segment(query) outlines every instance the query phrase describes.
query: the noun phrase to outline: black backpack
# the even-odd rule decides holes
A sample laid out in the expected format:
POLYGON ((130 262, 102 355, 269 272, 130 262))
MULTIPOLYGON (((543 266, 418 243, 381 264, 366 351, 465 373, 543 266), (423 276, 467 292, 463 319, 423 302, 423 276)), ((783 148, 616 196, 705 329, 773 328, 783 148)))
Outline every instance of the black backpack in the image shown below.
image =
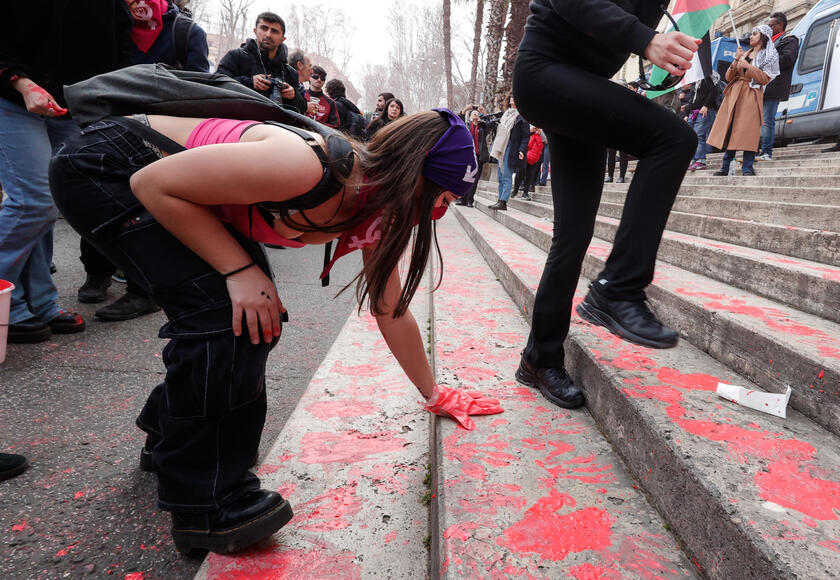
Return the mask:
POLYGON ((186 65, 189 45, 189 39, 195 25, 195 22, 189 17, 183 13, 179 12, 175 18, 172 29, 172 43, 175 49, 175 57, 176 59, 175 68, 180 70, 184 69, 186 65))

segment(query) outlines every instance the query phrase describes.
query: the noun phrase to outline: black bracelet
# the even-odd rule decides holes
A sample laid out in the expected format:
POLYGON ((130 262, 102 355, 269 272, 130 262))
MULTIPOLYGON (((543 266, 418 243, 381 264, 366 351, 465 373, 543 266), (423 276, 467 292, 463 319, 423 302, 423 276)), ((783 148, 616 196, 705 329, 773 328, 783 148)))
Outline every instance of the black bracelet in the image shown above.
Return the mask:
POLYGON ((227 273, 221 275, 225 278, 227 278, 233 275, 241 272, 255 265, 255 262, 250 262, 250 263, 242 267, 227 273))

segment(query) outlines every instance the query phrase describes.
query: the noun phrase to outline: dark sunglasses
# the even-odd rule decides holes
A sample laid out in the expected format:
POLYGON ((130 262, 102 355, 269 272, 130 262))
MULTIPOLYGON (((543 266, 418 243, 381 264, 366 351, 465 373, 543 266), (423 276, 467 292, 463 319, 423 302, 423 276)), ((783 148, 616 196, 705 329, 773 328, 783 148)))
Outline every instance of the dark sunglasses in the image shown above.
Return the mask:
MULTIPOLYGON (((661 83, 653 86, 649 81, 646 74, 643 60, 640 56, 639 61, 639 78, 637 82, 640 88, 647 91, 662 91, 672 88, 681 82, 683 75, 676 75, 669 73, 661 83)), ((672 23, 675 31, 680 32, 678 25, 669 12, 668 12, 663 5, 662 10, 664 14, 672 23)))
POLYGON ((317 73, 312 73, 310 76, 311 79, 318 80, 322 80, 322 76, 317 73))

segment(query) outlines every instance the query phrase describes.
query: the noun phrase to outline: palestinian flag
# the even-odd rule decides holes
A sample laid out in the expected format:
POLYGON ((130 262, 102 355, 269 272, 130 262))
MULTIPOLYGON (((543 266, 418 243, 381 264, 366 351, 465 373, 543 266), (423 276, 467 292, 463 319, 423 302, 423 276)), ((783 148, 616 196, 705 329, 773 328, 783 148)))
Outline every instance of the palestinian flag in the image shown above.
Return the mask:
MULTIPOLYGON (((677 23, 680 31, 695 38, 702 38, 703 42, 694 56, 691 67, 683 77, 683 81, 671 90, 701 80, 712 73, 711 52, 709 30, 716 20, 730 9, 728 0, 677 0, 672 13, 673 18, 677 23)), ((658 84, 667 77, 667 72, 659 67, 653 67, 650 77, 651 84, 658 84)), ((648 92, 648 97, 652 98, 667 92, 667 90, 659 92, 648 92)), ((669 26, 668 31, 672 31, 674 26, 669 26)))

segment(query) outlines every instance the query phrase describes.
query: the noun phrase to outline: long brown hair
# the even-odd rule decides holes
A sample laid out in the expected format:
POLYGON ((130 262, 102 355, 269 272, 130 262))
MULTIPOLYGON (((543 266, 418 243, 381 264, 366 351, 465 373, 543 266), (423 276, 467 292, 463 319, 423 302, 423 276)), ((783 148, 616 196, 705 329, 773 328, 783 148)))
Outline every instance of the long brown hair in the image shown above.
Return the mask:
POLYGON ((444 188, 424 178, 422 172, 426 156, 448 128, 448 121, 437 112, 427 111, 406 116, 389 123, 376 133, 368 143, 353 142, 369 193, 356 214, 344 221, 323 227, 309 222, 309 228, 296 223, 287 225, 299 230, 331 232, 342 232, 351 230, 381 210, 381 237, 366 268, 355 277, 344 289, 356 282, 356 292, 360 310, 366 299, 373 314, 379 315, 385 312, 385 291, 389 277, 397 266, 405 250, 411 245, 409 266, 398 303, 394 307, 393 314, 395 318, 405 313, 422 278, 433 246, 440 257, 432 213, 434 205, 444 188))

